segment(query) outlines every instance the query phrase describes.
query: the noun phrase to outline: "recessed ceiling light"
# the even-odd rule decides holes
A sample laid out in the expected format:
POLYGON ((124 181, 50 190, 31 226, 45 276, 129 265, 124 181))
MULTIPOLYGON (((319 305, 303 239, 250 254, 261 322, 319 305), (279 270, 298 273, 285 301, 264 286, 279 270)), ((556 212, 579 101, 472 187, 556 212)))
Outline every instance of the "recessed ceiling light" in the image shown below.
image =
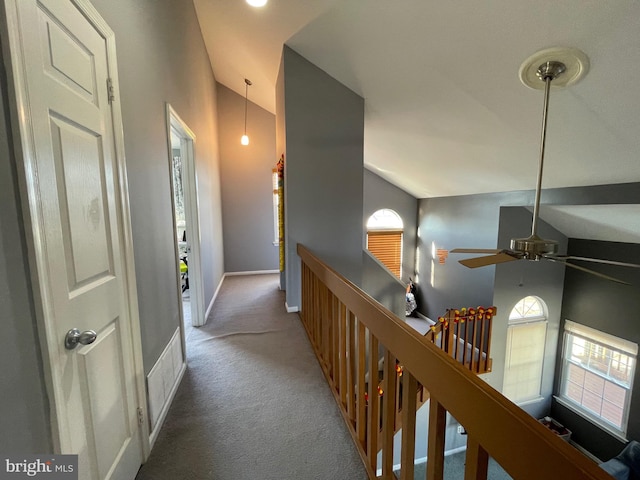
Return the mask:
POLYGON ((246 2, 250 5, 254 7, 260 7, 265 6, 268 0, 246 0, 246 2))

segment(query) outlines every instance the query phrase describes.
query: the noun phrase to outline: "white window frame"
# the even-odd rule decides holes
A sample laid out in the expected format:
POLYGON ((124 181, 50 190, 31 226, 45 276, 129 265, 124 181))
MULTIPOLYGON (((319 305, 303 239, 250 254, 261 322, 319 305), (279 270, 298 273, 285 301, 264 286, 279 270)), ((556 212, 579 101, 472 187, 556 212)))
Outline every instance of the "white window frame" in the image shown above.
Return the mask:
POLYGON ((402 278, 403 273, 404 247, 404 235, 403 230, 404 228, 402 218, 394 209, 384 208, 376 211, 370 216, 366 224, 367 231, 366 234, 366 248, 369 249, 369 233, 377 233, 397 231, 400 235, 399 270, 398 278, 402 278))
POLYGON ((543 400, 541 393, 542 380, 544 365, 544 358, 547 334, 547 314, 546 305, 542 299, 532 296, 526 296, 516 303, 509 315, 509 321, 507 329, 507 340, 505 360, 505 368, 503 382, 503 394, 515 403, 522 406, 543 400), (536 355, 527 359, 530 364, 535 362, 535 367, 539 372, 537 379, 537 392, 524 396, 518 396, 507 387, 514 382, 511 376, 517 376, 519 372, 517 368, 510 368, 514 360, 511 355, 519 353, 511 348, 515 336, 524 331, 525 326, 529 331, 532 327, 539 329, 538 334, 542 333, 540 342, 534 345, 536 355), (531 303, 540 308, 532 310, 531 303))
POLYGON ((626 440, 630 407, 638 350, 637 344, 569 320, 565 320, 563 343, 561 378, 559 384, 559 394, 556 398, 560 403, 594 424, 622 440, 626 440), (570 365, 575 366, 626 390, 625 403, 623 410, 621 426, 619 427, 597 413, 589 409, 568 396, 567 392, 568 384, 568 370, 570 365), (581 338, 593 344, 628 357, 631 361, 628 385, 595 369, 591 369, 586 366, 571 359, 570 344, 571 337, 581 338))

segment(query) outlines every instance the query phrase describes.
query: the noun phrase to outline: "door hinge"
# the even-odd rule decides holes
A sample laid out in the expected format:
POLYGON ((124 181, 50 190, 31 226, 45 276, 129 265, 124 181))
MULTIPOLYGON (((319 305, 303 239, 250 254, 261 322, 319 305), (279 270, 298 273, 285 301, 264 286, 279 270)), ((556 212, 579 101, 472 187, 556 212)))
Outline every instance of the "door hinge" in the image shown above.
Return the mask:
POLYGON ((107 78, 107 81, 108 99, 110 105, 115 99, 115 91, 112 79, 111 78, 107 78))
POLYGON ((138 407, 137 410, 138 418, 138 422, 140 426, 142 426, 144 421, 144 413, 142 407, 138 407))

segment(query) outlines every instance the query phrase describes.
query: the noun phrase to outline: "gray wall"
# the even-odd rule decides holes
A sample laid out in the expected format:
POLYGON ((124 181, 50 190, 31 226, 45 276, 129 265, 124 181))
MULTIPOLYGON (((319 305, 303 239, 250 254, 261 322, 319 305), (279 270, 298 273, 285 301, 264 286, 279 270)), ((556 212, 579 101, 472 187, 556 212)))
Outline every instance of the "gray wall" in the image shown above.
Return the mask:
MULTIPOLYGON (((456 308, 460 306, 485 305, 492 304, 495 267, 491 266, 471 270, 459 264, 458 260, 465 257, 458 254, 450 254, 443 265, 439 264, 437 257, 433 263, 434 285, 430 284, 432 265, 432 242, 437 249, 470 248, 496 248, 498 238, 500 205, 529 205, 533 200, 533 196, 523 192, 516 193, 475 195, 423 199, 419 201, 419 223, 417 279, 419 286, 417 293, 420 311, 430 318, 435 319, 444 313, 447 308, 456 308)), ((529 232, 524 230, 521 236, 527 236, 529 232)))
MULTIPOLYGON (((535 417, 541 418, 549 412, 553 391, 554 371, 556 359, 556 348, 560 323, 565 269, 561 264, 545 261, 538 262, 516 261, 497 265, 495 275, 493 305, 497 307, 499 314, 493 323, 491 356, 494 362, 492 372, 484 376, 487 382, 501 391, 504 379, 504 363, 506 355, 506 346, 508 319, 510 312, 523 297, 531 295, 541 298, 547 306, 548 321, 541 387, 542 401, 529 404, 522 407, 535 417)), ((525 236, 521 232, 529 232, 531 227, 532 213, 524 207, 501 207, 500 214, 498 245, 508 245, 511 238, 525 236)), ((538 234, 543 238, 553 239, 559 241, 559 252, 566 253, 567 247, 567 239, 564 235, 543 221, 538 222, 538 234)))
MULTIPOLYGON (((450 250, 457 247, 490 248, 509 248, 508 243, 498 243, 500 206, 528 206, 533 204, 534 191, 517 191, 511 192, 423 199, 419 200, 419 225, 417 274, 419 283, 418 296, 421 311, 431 318, 436 318, 453 305, 483 305, 493 302, 495 267, 485 267, 471 270, 459 264, 458 260, 466 257, 462 254, 450 254, 443 266, 434 261, 434 286, 430 286, 431 268, 431 243, 435 243, 436 247, 450 250)), ((566 188, 544 190, 541 199, 541 204, 571 205, 640 203, 640 183, 566 188)), ((530 235, 530 225, 526 230, 517 233, 518 238, 530 235)))
MULTIPOLYGON (((179 300, 176 290, 176 271, 174 251, 165 102, 169 102, 197 136, 195 148, 198 178, 205 301, 208 306, 223 275, 222 230, 219 181, 215 82, 191 2, 107 0, 93 0, 93 4, 116 34, 120 89, 132 217, 145 372, 151 369, 178 325, 179 300)), ((0 357, 3 364, 0 403, 0 452, 43 453, 52 450, 48 421, 48 403, 43 384, 42 364, 35 327, 33 300, 31 296, 20 204, 17 195, 14 159, 8 148, 5 107, 6 98, 6 75, 2 71, 2 118, 0 122, 0 276, 0 329, 0 357)))
MULTIPOLYGON (((502 387, 506 341, 506 326, 509 313, 516 301, 521 297, 519 284, 543 298, 549 307, 550 318, 543 376, 543 394, 548 396, 542 404, 525 407, 535 416, 541 415, 549 403, 551 376, 553 357, 558 355, 557 342, 561 326, 558 321, 558 291, 563 288, 563 294, 560 319, 568 318, 632 340, 640 337, 640 333, 622 312, 638 311, 637 299, 621 286, 566 269, 564 286, 559 285, 561 273, 553 270, 553 265, 520 261, 493 267, 468 269, 457 262, 464 254, 450 254, 444 265, 435 264, 435 286, 428 284, 431 273, 431 243, 435 242, 437 248, 452 249, 456 247, 493 248, 509 248, 508 239, 514 236, 525 237, 530 234, 530 224, 517 214, 518 210, 500 207, 532 205, 534 196, 532 191, 502 193, 426 199, 419 200, 418 277, 421 283, 418 292, 420 305, 426 305, 426 314, 434 319, 448 308, 460 306, 496 304, 498 309, 492 341, 493 373, 485 376, 490 384, 498 389, 502 387), (592 305, 597 299, 599 307, 591 311, 585 306, 592 305), (534 272, 530 269, 541 267, 550 271, 534 272)), ((640 183, 543 190, 542 203, 561 205, 615 204, 640 204, 640 183)), ((559 405, 552 403, 551 413, 576 432, 575 439, 606 459, 622 445, 614 439, 559 405)), ((597 242, 598 248, 589 248, 586 256, 605 256, 618 249, 623 261, 638 262, 637 249, 631 253, 621 249, 623 244, 611 243, 612 247, 604 247, 609 242, 597 242)), ((632 419, 630 423, 630 438, 638 438, 640 434, 640 394, 632 405, 632 419)), ((561 236, 545 230, 548 226, 540 225, 542 235, 562 240, 561 236)), ((577 255, 584 252, 575 248, 572 240, 567 250, 569 254, 577 255)))
POLYGON ((169 102, 176 112, 196 135, 195 154, 198 183, 204 301, 204 308, 208 306, 223 275, 223 249, 217 123, 217 106, 215 81, 192 3, 150 0, 92 0, 95 6, 115 33, 116 39, 124 133, 130 196, 145 372, 150 371, 178 326, 180 305, 176 290, 176 270, 172 220, 169 157, 167 140, 165 102, 169 102))
POLYGON ((363 240, 362 222, 363 210, 363 156, 364 100, 285 45, 280 80, 284 85, 276 90, 279 96, 284 88, 285 142, 285 217, 286 239, 286 300, 289 307, 300 307, 300 261, 296 251, 297 242, 303 244, 356 284, 360 284, 363 240))
POLYGON ((380 262, 367 250, 362 250, 363 261, 362 282, 361 288, 369 295, 383 305, 401 319, 405 319, 406 309, 406 286, 399 280, 380 262))
POLYGON ((407 284, 410 277, 415 279, 415 257, 417 237, 418 205, 418 200, 414 197, 395 186, 369 170, 364 169, 364 196, 363 229, 364 235, 366 235, 366 223, 370 216, 378 210, 385 208, 393 209, 403 219, 403 243, 402 280, 407 284))
POLYGON ((224 263, 226 272, 239 272, 269 270, 277 270, 279 266, 278 245, 274 246, 274 219, 272 203, 272 171, 275 167, 277 159, 276 150, 275 115, 248 101, 247 132, 250 139, 249 146, 240 145, 240 137, 244 130, 244 120, 245 98, 226 87, 217 83, 220 155, 220 165, 224 243, 224 263))
POLYGON ((0 384, 0 452, 9 453, 47 452, 52 450, 48 421, 48 405, 43 380, 43 374, 30 285, 21 208, 18 193, 15 158, 12 151, 11 132, 8 127, 7 92, 6 74, 3 59, 0 76, 0 206, 0 297, 0 384))
MULTIPOLYGON (((566 319, 580 323, 596 329, 640 344, 640 324, 636 315, 640 308, 640 297, 637 292, 640 285, 640 270, 632 268, 620 268, 590 263, 589 267, 602 273, 630 282, 632 287, 601 280, 594 276, 570 269, 566 271, 562 309, 562 322, 566 319)), ((618 454, 623 447, 623 443, 592 424, 562 405, 554 401, 551 415, 572 430, 572 438, 600 458, 606 460, 618 454)), ((640 264, 640 245, 623 243, 570 239, 568 250, 571 255, 603 258, 640 264)), ((640 368, 636 366, 629 417, 627 439, 640 440, 640 368)), ((556 370, 556 380, 559 381, 560 364, 556 370)), ((562 346, 558 344, 557 353, 560 359, 562 346)))

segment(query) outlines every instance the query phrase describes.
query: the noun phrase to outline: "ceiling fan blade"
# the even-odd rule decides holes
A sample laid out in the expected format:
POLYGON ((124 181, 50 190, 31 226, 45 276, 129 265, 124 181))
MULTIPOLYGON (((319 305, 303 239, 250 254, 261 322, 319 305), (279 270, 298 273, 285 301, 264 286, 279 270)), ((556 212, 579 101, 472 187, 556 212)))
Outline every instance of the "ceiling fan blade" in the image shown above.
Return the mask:
POLYGON ((520 259, 507 253, 497 253, 499 254, 480 257, 472 258, 460 260, 459 263, 469 268, 475 268, 502 263, 518 260, 520 259))
POLYGON ((496 249, 473 249, 457 248, 449 251, 451 252, 449 253, 464 253, 471 254, 475 253, 482 254, 498 254, 502 252, 502 250, 496 249))
POLYGON ((561 258, 550 256, 542 256, 546 259, 558 263, 562 263, 566 266, 597 276, 601 278, 621 284, 626 285, 632 285, 627 282, 614 277, 609 276, 595 271, 575 264, 569 263, 561 258))
POLYGON ((562 261, 571 260, 583 261, 588 262, 619 266, 623 267, 640 268, 640 264, 629 263, 609 260, 586 257, 573 256, 569 255, 560 255, 546 256, 542 255, 546 258, 552 258, 557 259, 562 261))

